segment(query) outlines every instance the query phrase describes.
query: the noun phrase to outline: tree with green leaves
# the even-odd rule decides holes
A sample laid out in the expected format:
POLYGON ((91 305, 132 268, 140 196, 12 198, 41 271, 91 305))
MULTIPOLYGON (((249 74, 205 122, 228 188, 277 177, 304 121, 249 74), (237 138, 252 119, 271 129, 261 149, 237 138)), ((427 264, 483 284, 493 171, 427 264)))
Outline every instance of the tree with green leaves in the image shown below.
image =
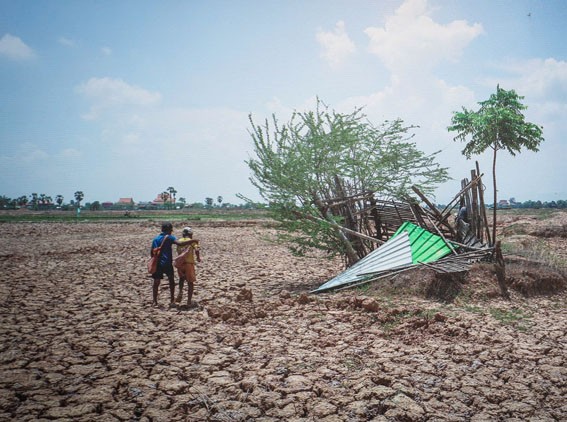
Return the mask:
POLYGON ((17 200, 17 204, 20 206, 26 206, 28 202, 28 199, 26 195, 21 195, 17 200))
POLYGON ((206 197, 205 199, 205 203, 207 208, 212 208, 213 206, 213 202, 214 204, 213 198, 209 197, 206 197))
POLYGON ((531 151, 537 151, 540 144, 544 139, 542 135, 542 127, 532 123, 526 122, 523 112, 527 107, 520 102, 525 98, 519 95, 513 90, 503 90, 498 84, 496 93, 492 94, 488 100, 477 103, 481 106, 477 111, 469 110, 463 107, 462 111, 453 113, 451 124, 447 129, 458 133, 453 140, 467 142, 462 152, 469 160, 472 154, 480 154, 491 148, 493 152, 493 161, 492 165, 494 197, 492 243, 496 245, 497 195, 496 166, 498 150, 506 150, 513 156, 520 152, 523 147, 531 151))
POLYGON ((84 193, 81 191, 77 191, 74 193, 74 197, 76 201, 77 208, 80 208, 80 204, 81 202, 84 198, 84 193))
POLYGON ((56 195, 56 199, 55 199, 57 204, 60 208, 64 200, 64 197, 63 196, 59 194, 60 195, 56 195))
POLYGON ((315 111, 295 112, 288 123, 280 124, 274 115, 271 124, 266 120, 262 126, 255 124, 250 115, 251 133, 256 157, 246 161, 252 172, 251 181, 262 197, 269 203, 273 218, 280 222, 280 239, 288 243, 292 252, 302 255, 312 248, 325 250, 332 255, 345 254, 349 266, 361 258, 360 253, 355 252, 349 239, 345 236, 340 217, 331 213, 325 201, 347 196, 343 193, 347 187, 351 195, 378 195, 382 197, 407 198, 411 193, 411 186, 416 185, 424 192, 431 193, 436 184, 448 180, 447 169, 439 166, 435 161, 436 153, 428 155, 418 150, 412 139, 415 126, 408 126, 400 119, 385 122, 377 126, 368 121, 360 108, 349 114, 336 113, 318 99, 315 111))

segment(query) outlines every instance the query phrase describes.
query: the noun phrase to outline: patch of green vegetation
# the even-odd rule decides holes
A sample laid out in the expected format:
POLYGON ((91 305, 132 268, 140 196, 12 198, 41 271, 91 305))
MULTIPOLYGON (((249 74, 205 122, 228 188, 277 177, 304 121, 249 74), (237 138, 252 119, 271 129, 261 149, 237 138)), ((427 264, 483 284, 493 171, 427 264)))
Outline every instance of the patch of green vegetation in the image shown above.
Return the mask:
POLYGON ((369 293, 370 289, 371 288, 370 283, 367 283, 356 287, 356 289, 355 289, 358 294, 362 294, 365 295, 369 293))
POLYGON ((494 318, 503 324, 514 324, 521 321, 531 318, 531 315, 525 313, 520 309, 515 309, 505 310, 498 308, 490 308, 489 311, 493 318, 494 318))
POLYGON ((485 312, 480 307, 472 305, 465 305, 464 308, 465 311, 473 313, 482 314, 485 312))
POLYGON ((436 308, 433 308, 429 309, 421 310, 414 315, 420 317, 427 319, 428 320, 434 319, 433 318, 436 314, 440 312, 440 310, 436 308))

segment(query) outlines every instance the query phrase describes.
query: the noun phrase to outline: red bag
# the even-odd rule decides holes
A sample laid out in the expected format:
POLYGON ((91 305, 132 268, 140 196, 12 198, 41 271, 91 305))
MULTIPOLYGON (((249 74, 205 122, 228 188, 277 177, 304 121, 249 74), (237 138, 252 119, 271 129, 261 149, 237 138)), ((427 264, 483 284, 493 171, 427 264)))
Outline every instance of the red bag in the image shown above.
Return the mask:
POLYGON ((183 268, 185 264, 187 254, 190 253, 191 246, 189 246, 183 250, 175 259, 174 262, 174 266, 179 269, 179 268, 183 268))
POLYGON ((151 252, 151 257, 147 262, 148 273, 153 274, 157 271, 158 262, 159 264, 159 259, 161 254, 161 250, 165 241, 168 236, 169 235, 166 235, 163 240, 161 244, 158 248, 153 248, 151 252))

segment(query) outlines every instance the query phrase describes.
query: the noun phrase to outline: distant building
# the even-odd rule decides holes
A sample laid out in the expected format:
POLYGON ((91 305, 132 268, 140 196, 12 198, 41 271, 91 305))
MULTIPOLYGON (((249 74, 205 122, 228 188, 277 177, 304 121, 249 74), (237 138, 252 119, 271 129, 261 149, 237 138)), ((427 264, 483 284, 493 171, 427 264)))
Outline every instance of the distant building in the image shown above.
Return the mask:
POLYGON ((163 207, 165 204, 164 200, 161 195, 162 194, 158 194, 154 200, 153 199, 152 203, 154 206, 163 207))
POLYGON ((131 206, 134 205, 134 201, 133 198, 120 198, 117 204, 122 205, 127 205, 131 206))
POLYGON ((130 209, 134 208, 134 203, 135 205, 133 198, 120 198, 115 204, 115 208, 122 209, 130 209))
POLYGON ((498 209, 510 209, 511 207, 510 202, 507 200, 503 199, 498 202, 498 209))

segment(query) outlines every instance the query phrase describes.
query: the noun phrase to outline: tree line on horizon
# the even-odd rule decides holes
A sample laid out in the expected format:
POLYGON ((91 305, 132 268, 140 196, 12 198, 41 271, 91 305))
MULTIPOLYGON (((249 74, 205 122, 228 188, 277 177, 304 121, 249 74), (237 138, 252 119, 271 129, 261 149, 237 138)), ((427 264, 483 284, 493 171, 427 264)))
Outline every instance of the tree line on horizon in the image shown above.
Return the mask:
POLYGON ((183 208, 206 209, 220 208, 227 209, 235 208, 244 209, 258 208, 262 205, 247 201, 242 204, 234 204, 227 202, 220 195, 216 197, 216 201, 211 197, 206 197, 203 202, 188 203, 185 197, 176 198, 177 191, 172 187, 170 187, 158 195, 163 204, 155 204, 151 201, 144 201, 127 203, 115 202, 101 202, 97 200, 92 202, 87 202, 81 206, 81 202, 84 198, 84 193, 80 191, 75 192, 74 198, 67 203, 64 202, 64 196, 59 194, 53 197, 43 193, 33 193, 29 195, 23 195, 15 198, 11 198, 5 195, 0 195, 0 210, 25 208, 40 211, 57 209, 65 211, 84 209, 95 211, 108 209, 113 210, 142 209, 165 209, 167 210, 183 208))

